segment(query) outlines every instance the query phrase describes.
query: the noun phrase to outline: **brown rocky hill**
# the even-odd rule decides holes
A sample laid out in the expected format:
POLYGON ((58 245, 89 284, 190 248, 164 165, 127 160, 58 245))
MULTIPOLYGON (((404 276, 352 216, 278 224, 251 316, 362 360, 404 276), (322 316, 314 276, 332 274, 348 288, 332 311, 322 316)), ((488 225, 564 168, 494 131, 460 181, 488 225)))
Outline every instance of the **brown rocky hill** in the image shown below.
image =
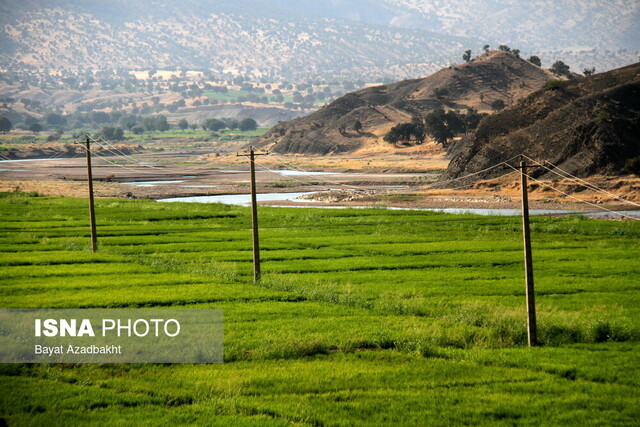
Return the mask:
POLYGON ((542 87, 553 75, 548 71, 510 54, 500 51, 490 51, 468 63, 448 67, 424 78, 399 82, 387 85, 372 87, 345 95, 313 114, 277 125, 261 139, 260 143, 280 153, 324 154, 354 151, 376 141, 381 141, 391 127, 399 123, 410 121, 413 115, 423 115, 437 108, 462 110, 474 108, 480 111, 489 111, 491 102, 501 99, 508 107, 542 87), (435 89, 446 89, 448 95, 439 97, 435 96, 435 89), (359 133, 354 130, 355 121, 360 121, 363 126, 359 133), (340 127, 347 130, 341 134, 340 127))
MULTIPOLYGON (((523 100, 513 107, 483 119, 474 133, 462 139, 452 147, 453 158, 442 179, 447 180, 480 171, 520 154, 524 154, 539 161, 546 160, 575 175, 584 177, 595 174, 613 175, 623 173, 625 164, 628 159, 640 156, 640 62, 623 68, 572 81, 554 82, 523 100)), ((495 169, 485 173, 475 175, 473 179, 489 178, 505 172, 495 169)))

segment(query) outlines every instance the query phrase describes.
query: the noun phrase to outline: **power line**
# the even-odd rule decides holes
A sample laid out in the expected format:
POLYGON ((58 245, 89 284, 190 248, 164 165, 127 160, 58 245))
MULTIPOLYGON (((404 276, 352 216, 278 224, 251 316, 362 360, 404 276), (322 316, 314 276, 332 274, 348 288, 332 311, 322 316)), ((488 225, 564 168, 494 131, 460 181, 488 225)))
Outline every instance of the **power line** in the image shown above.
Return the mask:
MULTIPOLYGON (((601 210, 605 211, 627 218, 638 221, 640 221, 640 218, 637 218, 630 216, 624 214, 604 207, 587 201, 576 197, 554 187, 548 184, 529 175, 525 174, 528 178, 555 191, 568 197, 576 200, 580 202, 594 207, 601 210)), ((508 165, 508 166, 517 171, 515 167, 508 165)))
MULTIPOLYGON (((507 163, 521 156, 520 155, 516 155, 511 158, 484 169, 477 172, 471 173, 460 177, 445 181, 438 182, 431 185, 433 186, 437 185, 438 186, 451 182, 462 180, 470 177, 475 176, 499 167, 504 165, 512 167, 507 163)), ((502 175, 498 177, 505 176, 502 175)), ((431 187, 434 188, 436 187, 431 187)))
POLYGON ((132 172, 144 174, 149 175, 158 176, 158 173, 134 169, 111 161, 105 157, 96 153, 95 151, 91 150, 90 149, 91 154, 104 161, 112 165, 132 172))
MULTIPOLYGON (((442 190, 456 190, 463 189, 468 187, 468 184, 462 184, 462 185, 454 187, 450 187, 442 188, 442 190)), ((496 178, 503 178, 517 173, 517 171, 513 171, 501 175, 496 178)), ((429 187, 429 189, 439 189, 438 187, 432 186, 433 187, 429 187)), ((429 185, 435 185, 433 184, 426 184, 429 185)), ((498 166, 502 166, 500 165, 496 165, 496 167, 498 166)), ((450 182, 454 181, 455 180, 451 180, 450 182)), ((465 178, 463 177, 464 178, 459 178, 461 179, 465 178)))
MULTIPOLYGON (((323 181, 332 185, 348 187, 352 189, 361 189, 360 187, 352 186, 347 184, 335 182, 325 178, 321 178, 320 175, 315 175, 317 181, 323 181)), ((278 164, 285 166, 290 167, 298 172, 309 173, 309 172, 298 168, 292 167, 283 162, 278 164)), ((284 176, 286 178, 300 182, 305 182, 289 177, 284 176)), ((263 165, 259 165, 264 167, 274 173, 278 173, 278 172, 270 169, 263 165)), ((286 159, 276 154, 275 156, 281 158, 286 161, 286 159)), ((310 183, 305 183, 308 185, 313 185, 310 183)))
POLYGON ((111 144, 107 141, 101 138, 100 140, 93 140, 93 142, 98 144, 102 149, 106 151, 110 151, 115 152, 116 156, 118 156, 127 160, 135 162, 135 164, 141 166, 139 167, 144 167, 166 171, 166 169, 150 165, 143 164, 143 163, 129 155, 123 152, 116 147, 111 144), (105 150, 104 146, 100 145, 101 142, 107 145, 109 149, 105 150))
POLYGON ((628 204, 638 207, 640 207, 640 203, 633 202, 625 199, 621 197, 596 186, 584 180, 579 178, 560 168, 556 165, 550 162, 544 161, 558 170, 563 173, 557 172, 551 169, 544 164, 536 161, 528 157, 523 155, 523 156, 535 163, 539 166, 561 177, 569 180, 581 185, 594 191, 596 191, 614 198, 615 199, 628 204))
MULTIPOLYGON (((171 173, 194 172, 202 172, 202 169, 198 168, 182 168, 178 170, 167 169, 163 167, 154 166, 145 164, 136 159, 132 156, 125 153, 107 141, 101 138, 100 140, 93 140, 93 142, 100 144, 101 142, 105 144, 109 147, 109 151, 115 152, 115 155, 123 158, 130 161, 135 162, 136 166, 159 170, 163 172, 171 173)), ((106 149, 101 144, 100 147, 106 149)))
MULTIPOLYGON (((318 185, 318 182, 304 181, 300 179, 294 178, 290 176, 283 176, 284 179, 299 183, 305 186, 314 186, 318 185)), ((278 171, 274 170, 263 164, 256 161, 255 163, 263 169, 267 171, 271 172, 278 175, 278 171)), ((337 186, 340 185, 345 185, 347 184, 332 183, 334 182, 326 181, 337 186)), ((354 189, 359 189, 358 187, 348 186, 354 189)))

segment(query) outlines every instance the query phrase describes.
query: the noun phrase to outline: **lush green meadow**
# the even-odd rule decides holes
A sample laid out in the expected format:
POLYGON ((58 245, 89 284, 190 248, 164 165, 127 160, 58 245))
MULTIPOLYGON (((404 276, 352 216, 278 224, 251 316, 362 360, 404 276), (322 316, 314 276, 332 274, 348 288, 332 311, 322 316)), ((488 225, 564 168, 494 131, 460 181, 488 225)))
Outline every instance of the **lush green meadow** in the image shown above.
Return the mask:
POLYGON ((576 217, 532 219, 539 331, 542 347, 527 349, 520 218, 456 215, 411 211, 260 208, 263 281, 252 283, 250 211, 246 208, 221 205, 181 204, 136 200, 97 200, 99 253, 90 252, 86 200, 5 195, 0 199, 0 308, 135 307, 223 308, 225 363, 214 365, 174 365, 54 364, 0 365, 0 416, 11 425, 137 424, 268 425, 339 425, 580 424, 635 425, 640 418, 640 243, 640 223, 633 221, 599 221, 576 217))

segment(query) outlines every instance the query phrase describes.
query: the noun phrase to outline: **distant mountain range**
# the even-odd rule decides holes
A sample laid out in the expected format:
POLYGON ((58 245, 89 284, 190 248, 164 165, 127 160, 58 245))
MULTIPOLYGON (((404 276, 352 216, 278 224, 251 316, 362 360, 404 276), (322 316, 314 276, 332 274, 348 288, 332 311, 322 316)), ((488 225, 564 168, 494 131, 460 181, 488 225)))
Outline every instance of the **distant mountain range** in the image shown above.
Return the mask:
POLYGON ((111 69, 193 68, 284 79, 339 78, 378 81, 423 76, 461 60, 463 50, 472 49, 477 55, 484 44, 504 44, 520 49, 523 55, 538 54, 546 67, 559 58, 578 71, 593 66, 602 71, 637 61, 640 47, 640 2, 579 0, 525 2, 512 0, 333 0, 329 1, 297 0, 183 0, 179 2, 164 0, 26 0, 18 2, 2 0, 0 4, 0 67, 13 70, 34 67, 38 69, 111 69))

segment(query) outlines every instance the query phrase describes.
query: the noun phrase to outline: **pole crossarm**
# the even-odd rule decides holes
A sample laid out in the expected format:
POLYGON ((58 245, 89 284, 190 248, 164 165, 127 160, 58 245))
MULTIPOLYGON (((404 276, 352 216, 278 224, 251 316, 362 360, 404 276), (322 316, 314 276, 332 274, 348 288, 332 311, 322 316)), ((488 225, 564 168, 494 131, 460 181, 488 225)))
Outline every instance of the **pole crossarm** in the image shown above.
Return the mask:
POLYGON ((270 155, 270 151, 259 152, 255 151, 254 146, 250 146, 248 152, 237 152, 237 157, 241 157, 262 156, 270 155))

